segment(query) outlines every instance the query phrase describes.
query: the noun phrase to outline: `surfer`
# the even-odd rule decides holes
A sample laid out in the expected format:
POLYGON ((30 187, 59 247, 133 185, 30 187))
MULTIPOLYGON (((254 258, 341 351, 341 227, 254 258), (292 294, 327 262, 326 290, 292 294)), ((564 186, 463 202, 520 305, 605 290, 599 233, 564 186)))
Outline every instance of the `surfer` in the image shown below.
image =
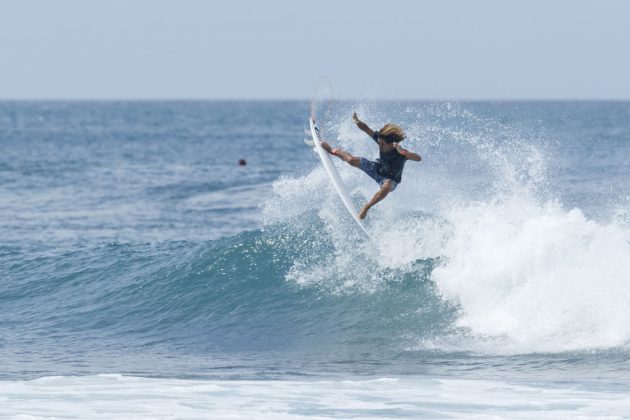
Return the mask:
POLYGON ((360 169, 377 182, 380 186, 379 191, 360 209, 359 218, 364 220, 369 209, 377 203, 384 199, 390 192, 394 191, 400 182, 404 166, 407 160, 421 161, 421 156, 401 147, 400 144, 406 137, 402 128, 394 124, 389 123, 385 125, 378 131, 374 131, 353 112, 352 118, 357 127, 371 137, 379 145, 379 158, 375 161, 371 161, 363 157, 357 157, 338 148, 333 149, 327 142, 321 142, 322 147, 328 152, 351 165, 360 169))

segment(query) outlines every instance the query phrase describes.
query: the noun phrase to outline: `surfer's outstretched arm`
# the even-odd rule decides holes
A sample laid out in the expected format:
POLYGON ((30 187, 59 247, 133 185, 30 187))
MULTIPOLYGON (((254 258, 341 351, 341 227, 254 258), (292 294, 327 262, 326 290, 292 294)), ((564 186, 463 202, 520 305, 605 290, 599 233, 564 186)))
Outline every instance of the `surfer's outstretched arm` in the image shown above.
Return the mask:
POLYGON ((356 113, 357 112, 353 112, 352 118, 354 123, 358 126, 357 127, 371 137, 369 138, 374 138, 374 131, 365 123, 359 119, 356 113))
POLYGON ((393 185, 391 180, 388 180, 383 183, 381 187, 372 198, 370 201, 363 206, 359 213, 359 218, 363 220, 366 216, 369 209, 377 203, 384 199, 389 193, 392 189, 393 185))

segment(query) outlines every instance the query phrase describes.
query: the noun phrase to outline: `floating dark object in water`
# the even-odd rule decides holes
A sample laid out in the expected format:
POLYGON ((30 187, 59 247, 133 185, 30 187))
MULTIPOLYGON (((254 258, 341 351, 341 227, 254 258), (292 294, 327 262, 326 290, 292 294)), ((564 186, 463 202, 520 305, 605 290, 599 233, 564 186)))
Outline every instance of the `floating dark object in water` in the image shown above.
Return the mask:
POLYGON ((238 163, 240 167, 241 166, 245 166, 247 163, 245 159, 239 159, 238 163))

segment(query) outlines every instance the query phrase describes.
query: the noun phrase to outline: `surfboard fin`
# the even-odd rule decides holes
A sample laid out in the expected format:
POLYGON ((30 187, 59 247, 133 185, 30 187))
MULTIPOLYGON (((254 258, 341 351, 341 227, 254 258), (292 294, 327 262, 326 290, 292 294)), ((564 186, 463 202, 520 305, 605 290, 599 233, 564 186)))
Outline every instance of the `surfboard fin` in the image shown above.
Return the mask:
POLYGON ((315 143, 312 137, 312 134, 310 130, 306 128, 304 128, 304 134, 309 137, 305 138, 304 139, 304 143, 309 146, 311 147, 315 147, 315 143))

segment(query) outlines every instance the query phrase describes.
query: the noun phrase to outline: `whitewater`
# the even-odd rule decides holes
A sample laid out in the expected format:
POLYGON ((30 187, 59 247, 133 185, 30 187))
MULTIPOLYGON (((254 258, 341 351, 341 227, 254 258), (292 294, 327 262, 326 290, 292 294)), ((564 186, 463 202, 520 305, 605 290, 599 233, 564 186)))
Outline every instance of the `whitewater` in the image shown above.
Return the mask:
MULTIPOLYGON (((128 416, 155 418, 398 418, 402 417, 619 418, 630 417, 630 241, 629 218, 630 104, 625 102, 484 102, 462 103, 394 102, 339 102, 319 125, 325 138, 351 152, 372 159, 377 155, 375 144, 351 123, 352 110, 374 128, 395 121, 408 132, 404 146, 422 155, 422 163, 408 162, 399 188, 371 210, 365 223, 374 240, 368 240, 346 213, 317 158, 301 141, 309 112, 307 102, 0 102, 0 127, 0 418, 106 418, 128 416)), ((377 184, 355 168, 335 162, 357 207, 374 194, 377 184)))

